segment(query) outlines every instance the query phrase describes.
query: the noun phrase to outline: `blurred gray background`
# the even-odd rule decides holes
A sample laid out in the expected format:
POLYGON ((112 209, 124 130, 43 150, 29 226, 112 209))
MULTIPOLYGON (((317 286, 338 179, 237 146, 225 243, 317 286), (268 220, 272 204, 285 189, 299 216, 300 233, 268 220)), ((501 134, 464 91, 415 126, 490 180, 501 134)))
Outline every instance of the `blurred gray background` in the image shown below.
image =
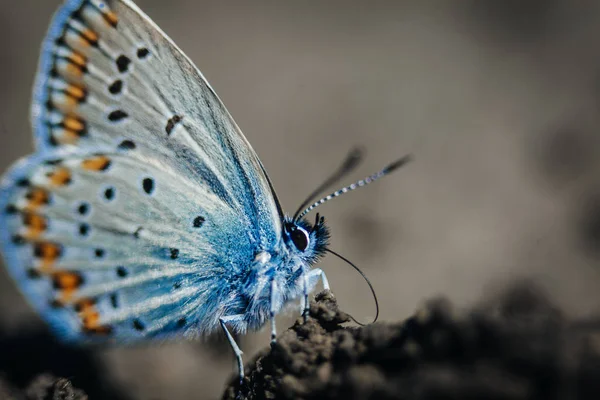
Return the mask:
MULTIPOLYGON (((415 155, 415 162, 382 181, 321 207, 332 229, 332 248, 356 262, 368 274, 379 296, 383 321, 403 320, 427 298, 442 294, 464 308, 519 278, 533 278, 552 295, 565 311, 580 317, 600 312, 600 79, 600 2, 571 2, 567 0, 455 1, 259 1, 137 0, 138 5, 157 22, 194 61, 219 94, 265 164, 285 209, 289 212, 336 167, 352 145, 363 145, 368 151, 366 162, 352 178, 360 178, 407 152, 415 155)), ((134 399, 217 398, 235 368, 228 347, 209 342, 97 350, 97 360, 108 369, 108 380, 134 399)), ((0 169, 4 170, 15 160, 33 150, 28 118, 30 95, 40 44, 59 0, 0 0, 0 169)), ((353 270, 330 256, 321 263, 343 308, 365 322, 375 313, 368 287, 353 270)), ((0 330, 14 334, 39 328, 40 322, 26 305, 4 271, 0 271, 0 330)), ((241 339, 247 360, 270 340, 266 329, 241 339)), ((294 319, 281 317, 280 330, 294 319)))

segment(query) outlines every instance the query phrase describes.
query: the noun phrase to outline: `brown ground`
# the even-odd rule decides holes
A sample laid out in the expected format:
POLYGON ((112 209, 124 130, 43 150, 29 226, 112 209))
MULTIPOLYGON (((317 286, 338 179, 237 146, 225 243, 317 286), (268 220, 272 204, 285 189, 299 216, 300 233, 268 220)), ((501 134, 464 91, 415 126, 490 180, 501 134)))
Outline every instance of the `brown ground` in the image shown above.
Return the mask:
POLYGON ((5 399, 48 400, 87 400, 88 396, 81 390, 74 387, 72 383, 67 379, 63 378, 58 378, 49 374, 42 374, 32 381, 25 390, 19 391, 12 387, 6 381, 0 381, 0 398, 5 399))
MULTIPOLYGON (((312 318, 305 324, 299 319, 295 325, 281 335, 276 345, 260 354, 251 364, 241 392, 241 398, 249 400, 276 399, 484 399, 513 400, 598 399, 600 395, 600 354, 597 337, 592 336, 595 327, 565 318, 552 303, 529 286, 523 285, 512 289, 501 297, 466 313, 454 312, 448 300, 438 299, 429 302, 406 321, 392 324, 379 323, 359 328, 345 328, 340 325, 348 320, 347 315, 339 310, 331 292, 321 292, 311 309, 312 318)), ((223 400, 236 399, 238 388, 234 382, 226 391, 223 400)))

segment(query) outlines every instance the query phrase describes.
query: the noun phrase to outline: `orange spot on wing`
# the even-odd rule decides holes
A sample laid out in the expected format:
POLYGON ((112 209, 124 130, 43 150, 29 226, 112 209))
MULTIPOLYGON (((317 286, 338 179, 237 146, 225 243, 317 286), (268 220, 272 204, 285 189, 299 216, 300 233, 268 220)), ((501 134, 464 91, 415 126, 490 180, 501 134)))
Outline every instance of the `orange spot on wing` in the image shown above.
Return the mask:
POLYGON ((81 35, 91 44, 96 44, 98 41, 98 34, 92 30, 88 28, 81 31, 81 35))
POLYGON ((63 123, 64 127, 69 130, 72 131, 80 133, 84 131, 85 129, 85 124, 83 121, 78 118, 72 116, 68 116, 64 118, 63 123))
POLYGON ((85 40, 85 38, 78 36, 77 37, 77 41, 80 46, 86 48, 84 47, 88 47, 92 44, 89 41, 85 40))
POLYGON ((112 161, 108 157, 104 156, 98 156, 84 160, 83 160, 81 164, 84 169, 91 171, 102 171, 107 169, 112 161))
POLYGON ((104 18, 111 26, 116 27, 118 22, 118 18, 116 14, 114 12, 110 11, 105 11, 107 12, 103 12, 102 14, 104 18))
POLYGON ((23 214, 23 223, 28 227, 27 231, 25 235, 28 239, 35 239, 40 237, 42 233, 46 230, 48 225, 45 217, 29 212, 28 212, 23 214))
POLYGON ((75 29, 67 29, 63 35, 63 39, 66 45, 71 49, 73 49, 81 53, 87 54, 91 45, 95 45, 95 43, 91 43, 81 32, 75 29))
POLYGON ((50 99, 50 103, 51 107, 56 108, 68 114, 73 113, 79 104, 79 100, 75 97, 71 95, 65 89, 64 93, 61 91, 55 91, 51 94, 50 99))
POLYGON ((52 277, 54 288, 60 290, 60 297, 59 302, 63 304, 68 303, 72 299, 74 294, 81 285, 83 283, 83 279, 81 275, 74 272, 62 271, 54 273, 52 277))
POLYGON ((56 186, 63 186, 69 183, 72 178, 70 170, 64 167, 60 167, 47 174, 47 176, 52 184, 56 186))
POLYGON ((74 76, 75 77, 80 78, 83 74, 83 70, 79 67, 73 64, 69 63, 68 63, 65 68, 67 73, 74 76))
POLYGON ((56 289, 67 290, 74 290, 80 286, 83 282, 83 278, 78 273, 72 272, 56 272, 53 276, 54 285, 56 289))
POLYGON ((25 208, 28 210, 33 210, 38 208, 49 203, 49 195, 47 191, 43 189, 39 188, 34 188, 27 193, 26 198, 28 202, 25 208))
POLYGON ((85 122, 79 118, 75 116, 66 116, 62 122, 61 127, 57 127, 53 128, 52 135, 54 139, 57 143, 64 144, 75 144, 79 141, 80 137, 84 135, 86 129, 85 122))
POLYGON ((48 273, 52 272, 55 261, 62 255, 62 247, 56 244, 48 242, 41 242, 35 244, 34 249, 34 253, 35 257, 39 259, 40 263, 39 272, 42 273, 48 273))
POLYGON ((77 85, 71 84, 70 83, 65 90, 66 93, 73 98, 79 102, 80 102, 86 97, 86 93, 85 88, 82 87, 77 85))
POLYGON ((95 302, 93 299, 85 298, 80 300, 74 305, 74 309, 81 315, 85 315, 89 313, 95 312, 95 302))
POLYGON ((73 63, 82 68, 86 67, 87 62, 87 58, 83 55, 75 51, 73 51, 69 56, 69 60, 73 63))
POLYGON ((61 246, 53 243, 47 242, 43 242, 36 244, 35 249, 36 256, 43 259, 47 260, 51 260, 53 261, 57 259, 62 254, 62 250, 61 246))
POLYGON ((58 143, 63 144, 76 144, 80 138, 80 136, 75 132, 70 130, 64 129, 60 130, 57 130, 58 134, 53 133, 53 137, 58 143))
POLYGON ((75 304, 75 308, 78 312, 82 322, 83 328, 82 326, 83 331, 89 333, 102 334, 106 335, 112 333, 112 328, 107 325, 100 325, 100 315, 96 308, 93 300, 89 299, 84 299, 75 304))

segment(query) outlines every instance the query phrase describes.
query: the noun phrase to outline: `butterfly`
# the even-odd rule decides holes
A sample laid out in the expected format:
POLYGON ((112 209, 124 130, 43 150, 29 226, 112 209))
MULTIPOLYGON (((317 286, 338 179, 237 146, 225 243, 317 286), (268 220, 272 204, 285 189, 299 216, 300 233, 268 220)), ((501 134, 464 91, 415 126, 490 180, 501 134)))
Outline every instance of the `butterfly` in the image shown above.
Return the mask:
POLYGON ((257 329, 270 320, 272 340, 276 338, 275 315, 294 299, 301 298, 305 316, 309 295, 320 279, 329 288, 324 272, 314 265, 328 250, 329 231, 319 213, 313 223, 304 216, 326 201, 376 180, 408 161, 404 157, 380 171, 309 205, 315 196, 356 166, 359 155, 353 152, 338 171, 314 192, 291 218, 284 213, 262 163, 218 97, 191 60, 130 0, 67 0, 57 12, 44 41, 34 90, 31 118, 37 152, 15 163, 2 179, 0 190, 0 239, 6 267, 25 296, 61 340, 74 343, 132 343, 154 339, 202 337, 222 328, 237 356, 240 378, 244 378, 241 352, 231 333, 257 329))

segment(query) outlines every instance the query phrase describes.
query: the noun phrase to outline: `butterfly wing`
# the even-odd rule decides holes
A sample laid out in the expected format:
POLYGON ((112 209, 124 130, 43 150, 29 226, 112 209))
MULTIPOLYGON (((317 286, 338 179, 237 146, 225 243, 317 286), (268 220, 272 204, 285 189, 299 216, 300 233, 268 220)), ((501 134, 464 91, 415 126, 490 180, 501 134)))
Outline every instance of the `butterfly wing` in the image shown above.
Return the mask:
POLYGON ((70 151, 74 148, 85 149, 92 152, 132 142, 139 147, 147 147, 148 153, 160 155, 162 160, 172 160, 185 174, 200 173, 213 185, 213 189, 240 209, 252 231, 261 232, 260 240, 264 246, 274 239, 272 232, 279 232, 280 211, 260 161, 218 97, 199 71, 183 53, 136 5, 129 1, 70 0, 59 11, 45 42, 35 90, 32 116, 38 149, 42 151, 70 151))
POLYGON ((219 299, 225 296, 227 278, 247 268, 257 251, 271 248, 280 240, 281 211, 266 174, 257 156, 211 87, 187 57, 131 1, 70 0, 57 12, 44 45, 34 96, 32 115, 38 153, 17 163, 4 178, 0 190, 0 222, 4 227, 2 242, 9 270, 33 304, 64 339, 78 340, 113 339, 128 341, 183 332, 188 335, 200 334, 217 326, 219 299))

